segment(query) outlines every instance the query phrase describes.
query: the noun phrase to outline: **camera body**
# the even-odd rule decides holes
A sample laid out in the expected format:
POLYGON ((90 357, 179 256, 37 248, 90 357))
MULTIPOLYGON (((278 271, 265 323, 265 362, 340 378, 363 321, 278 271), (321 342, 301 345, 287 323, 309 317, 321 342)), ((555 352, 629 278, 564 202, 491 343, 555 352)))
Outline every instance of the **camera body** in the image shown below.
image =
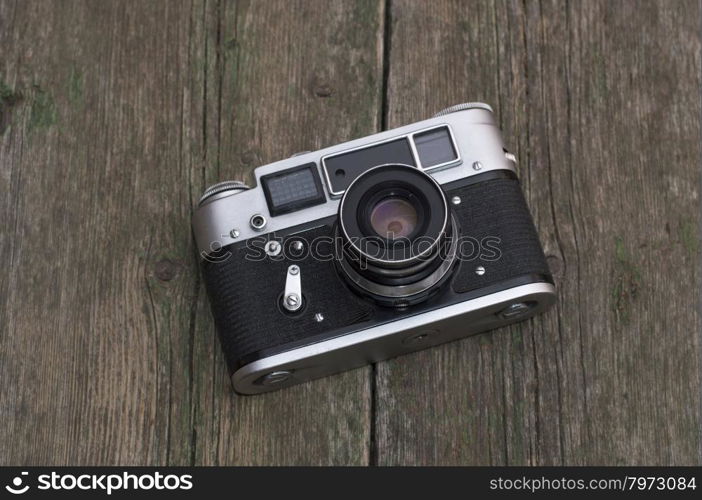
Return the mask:
POLYGON ((212 311, 235 391, 247 395, 273 390, 389 358, 523 320, 546 309, 556 300, 553 282, 515 171, 516 159, 505 149, 489 105, 472 103, 452 107, 430 119, 313 152, 306 152, 255 169, 256 187, 250 188, 235 180, 218 184, 206 190, 193 216, 193 228, 212 311))

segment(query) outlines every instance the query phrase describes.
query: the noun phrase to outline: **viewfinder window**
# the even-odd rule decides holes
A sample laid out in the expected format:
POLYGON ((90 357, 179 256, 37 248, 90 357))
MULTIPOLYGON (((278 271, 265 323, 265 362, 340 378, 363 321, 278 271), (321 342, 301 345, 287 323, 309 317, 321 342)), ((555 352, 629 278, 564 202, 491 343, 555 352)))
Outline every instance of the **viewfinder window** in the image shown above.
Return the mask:
POLYGON ((458 157, 454 147, 448 127, 441 127, 424 132, 415 134, 413 138, 422 168, 427 169, 455 161, 458 157))

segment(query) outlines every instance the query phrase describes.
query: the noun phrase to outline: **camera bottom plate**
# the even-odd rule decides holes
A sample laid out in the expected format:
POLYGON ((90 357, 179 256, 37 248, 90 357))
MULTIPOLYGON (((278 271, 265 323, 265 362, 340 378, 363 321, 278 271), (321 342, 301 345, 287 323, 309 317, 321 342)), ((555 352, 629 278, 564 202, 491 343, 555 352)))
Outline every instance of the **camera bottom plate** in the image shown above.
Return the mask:
POLYGON ((539 282, 519 286, 395 321, 297 348, 254 361, 243 366, 234 372, 231 378, 235 391, 241 394, 255 394, 272 391, 391 358, 521 321, 545 310, 555 302, 555 287, 549 283, 539 282))

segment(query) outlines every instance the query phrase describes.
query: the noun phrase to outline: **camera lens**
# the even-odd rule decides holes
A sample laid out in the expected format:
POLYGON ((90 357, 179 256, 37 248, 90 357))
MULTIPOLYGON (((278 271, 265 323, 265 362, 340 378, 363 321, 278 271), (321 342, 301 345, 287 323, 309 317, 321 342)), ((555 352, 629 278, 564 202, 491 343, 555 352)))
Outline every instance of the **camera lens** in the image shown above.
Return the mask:
POLYGON ((442 189, 431 176, 412 166, 395 164, 377 166, 365 172, 355 179, 347 189, 340 203, 337 231, 336 257, 343 275, 354 289, 385 305, 403 306, 425 300, 445 280, 454 261, 457 231, 442 189))
POLYGON ((370 219, 370 224, 377 235, 385 238, 392 239, 403 237, 407 237, 414 232, 417 227, 418 217, 417 209, 412 205, 411 201, 399 196, 391 196, 379 200, 371 210, 370 219))

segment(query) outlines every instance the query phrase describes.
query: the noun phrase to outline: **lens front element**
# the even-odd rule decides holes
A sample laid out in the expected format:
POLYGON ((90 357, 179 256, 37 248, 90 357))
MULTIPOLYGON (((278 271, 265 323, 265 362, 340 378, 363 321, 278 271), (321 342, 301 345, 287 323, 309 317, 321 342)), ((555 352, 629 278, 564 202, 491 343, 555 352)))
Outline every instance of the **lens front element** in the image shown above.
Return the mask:
POLYGON ((374 231, 380 236, 391 240, 396 238, 409 237, 415 230, 417 226, 418 218, 417 210, 410 201, 402 197, 396 196, 390 196, 379 201, 371 210, 370 223, 374 231))

